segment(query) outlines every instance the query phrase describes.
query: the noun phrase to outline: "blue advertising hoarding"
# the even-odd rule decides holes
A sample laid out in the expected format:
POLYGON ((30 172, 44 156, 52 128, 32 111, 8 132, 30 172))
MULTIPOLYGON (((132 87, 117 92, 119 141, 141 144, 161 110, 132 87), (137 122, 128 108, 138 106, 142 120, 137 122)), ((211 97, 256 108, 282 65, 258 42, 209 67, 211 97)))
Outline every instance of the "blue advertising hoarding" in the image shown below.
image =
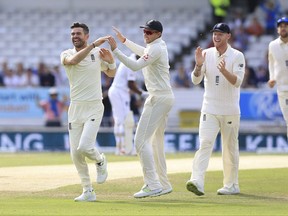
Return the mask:
MULTIPOLYGON (((48 99, 48 88, 0 88, 0 124, 2 123, 3 119, 9 120, 25 118, 36 119, 40 120, 43 119, 43 111, 38 107, 36 102, 37 98, 42 99, 48 99)), ((255 120, 259 121, 266 120, 272 120, 283 119, 283 118, 278 101, 277 95, 275 90, 267 89, 259 89, 255 90, 241 90, 240 100, 241 118, 243 120, 255 120)), ((202 98, 198 98, 191 102, 187 102, 187 108, 189 111, 189 105, 191 106, 191 110, 193 110, 192 106, 193 107, 201 107, 202 102, 202 98)), ((59 90, 60 97, 67 96, 69 95, 69 88, 63 88, 59 90)), ((193 95, 193 88, 186 91, 180 93, 182 94, 193 95)), ((175 95, 176 98, 179 95, 175 95)))
MULTIPOLYGON (((69 138, 68 133, 63 131, 55 132, 40 132, 0 132, 0 152, 10 152, 33 151, 37 152, 48 151, 69 151, 69 138)), ((283 152, 288 152, 288 144, 286 134, 280 133, 240 133, 239 138, 239 147, 240 151, 256 152, 260 150, 283 152)), ((194 151, 199 148, 199 138, 197 132, 177 132, 169 131, 165 133, 165 148, 166 152, 185 152, 194 151)), ((114 152, 115 150, 115 139, 112 131, 108 132, 103 132, 98 133, 95 145, 103 151, 114 152)), ((214 151, 221 151, 221 141, 220 136, 218 136, 214 145, 214 151)))
POLYGON ((240 100, 241 118, 243 120, 260 120, 258 121, 267 120, 272 120, 283 119, 283 115, 282 115, 278 101, 277 93, 275 91, 266 89, 258 89, 260 90, 250 91, 245 91, 241 92, 240 100))

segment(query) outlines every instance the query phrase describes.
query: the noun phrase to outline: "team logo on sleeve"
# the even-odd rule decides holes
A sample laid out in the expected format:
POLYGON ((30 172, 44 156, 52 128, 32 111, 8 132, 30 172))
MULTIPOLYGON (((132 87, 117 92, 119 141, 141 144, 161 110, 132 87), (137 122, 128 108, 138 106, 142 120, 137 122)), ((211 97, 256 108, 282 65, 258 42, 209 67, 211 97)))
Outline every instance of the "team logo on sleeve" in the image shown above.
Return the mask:
POLYGON ((147 61, 149 57, 147 53, 146 55, 145 55, 142 57, 144 61, 147 61))
POLYGON ((244 65, 245 64, 241 63, 238 65, 238 67, 240 70, 243 69, 244 65))
POLYGON ((94 54, 91 54, 91 58, 92 62, 95 62, 95 58, 94 54))

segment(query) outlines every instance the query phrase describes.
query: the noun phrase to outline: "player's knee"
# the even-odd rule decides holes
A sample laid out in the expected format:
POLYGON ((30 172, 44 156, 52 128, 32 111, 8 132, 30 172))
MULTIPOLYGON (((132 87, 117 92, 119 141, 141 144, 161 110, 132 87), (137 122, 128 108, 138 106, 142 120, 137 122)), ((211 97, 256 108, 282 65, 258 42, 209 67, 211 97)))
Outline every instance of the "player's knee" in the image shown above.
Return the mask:
POLYGON ((213 147, 213 143, 212 140, 208 139, 204 139, 200 141, 200 148, 205 149, 205 148, 209 148, 213 147))

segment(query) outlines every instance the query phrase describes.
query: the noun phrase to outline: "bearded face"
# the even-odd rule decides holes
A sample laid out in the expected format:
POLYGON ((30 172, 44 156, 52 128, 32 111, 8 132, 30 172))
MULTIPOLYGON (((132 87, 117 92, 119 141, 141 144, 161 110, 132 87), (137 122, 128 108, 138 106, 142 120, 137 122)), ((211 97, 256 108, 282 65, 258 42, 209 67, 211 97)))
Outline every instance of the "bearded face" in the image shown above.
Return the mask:
POLYGON ((80 28, 73 28, 71 32, 71 38, 72 42, 76 49, 80 49, 84 47, 86 45, 89 35, 84 33, 83 29, 79 27, 80 28))

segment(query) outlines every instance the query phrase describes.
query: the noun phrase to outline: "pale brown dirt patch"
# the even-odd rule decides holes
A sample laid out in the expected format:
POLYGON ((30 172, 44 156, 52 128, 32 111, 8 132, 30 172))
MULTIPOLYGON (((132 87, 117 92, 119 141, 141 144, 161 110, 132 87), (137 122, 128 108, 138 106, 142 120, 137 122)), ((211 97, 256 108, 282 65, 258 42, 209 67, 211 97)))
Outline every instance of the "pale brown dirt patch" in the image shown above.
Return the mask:
MULTIPOLYGON (((80 184, 80 181, 75 168, 73 164, 69 165, 39 166, 11 167, 7 168, 0 168, 0 191, 29 191, 31 192, 47 190, 69 185, 80 184)), ((288 155, 272 155, 270 156, 260 155, 258 156, 244 156, 240 157, 240 169, 251 169, 274 168, 288 168, 288 155)), ((139 161, 125 162, 108 162, 108 169, 109 175, 107 181, 116 179, 142 176, 142 170, 139 161)), ((167 160, 167 164, 168 174, 177 173, 191 173, 192 163, 192 158, 188 159, 174 159, 167 160)), ((218 170, 222 170, 222 159, 219 157, 212 157, 209 164, 208 171, 218 170)), ((96 177, 96 170, 94 164, 89 164, 90 175, 94 180, 96 177)))

